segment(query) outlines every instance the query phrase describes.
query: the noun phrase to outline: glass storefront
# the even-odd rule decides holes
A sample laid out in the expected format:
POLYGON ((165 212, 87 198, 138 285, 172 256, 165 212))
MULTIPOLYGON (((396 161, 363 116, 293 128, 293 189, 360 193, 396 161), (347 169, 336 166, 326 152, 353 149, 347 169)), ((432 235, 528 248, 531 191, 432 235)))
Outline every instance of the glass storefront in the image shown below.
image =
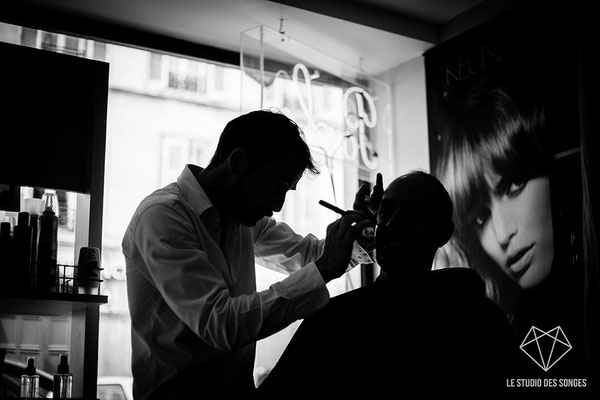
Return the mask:
MULTIPOLYGON (((130 376, 130 342, 124 259, 121 250, 121 241, 130 218, 140 201, 151 192, 175 180, 188 162, 205 167, 212 155, 220 134, 226 123, 245 111, 242 99, 254 98, 262 93, 261 81, 236 66, 91 40, 6 24, 0 24, 0 41, 103 61, 110 64, 107 124, 102 247, 102 294, 108 295, 109 303, 101 307, 98 376, 130 376)), ((274 217, 286 222, 301 234, 311 233, 324 238, 326 226, 338 216, 317 204, 322 199, 350 209, 360 181, 371 181, 371 173, 358 153, 362 144, 365 149, 366 160, 375 161, 378 154, 361 142, 358 131, 349 133, 347 125, 352 115, 356 116, 365 97, 362 93, 347 93, 353 86, 339 79, 303 80, 303 91, 308 83, 312 83, 310 95, 311 120, 307 120, 301 97, 293 95, 299 84, 290 76, 276 80, 266 93, 265 107, 276 107, 298 121, 305 132, 321 171, 319 176, 305 175, 295 192, 289 192, 284 209, 274 217), (313 130, 314 123, 326 128, 313 130)), ((257 379, 275 363, 297 327, 297 323, 258 343, 256 370, 257 379)), ((360 286, 360 269, 356 269, 328 284, 332 296, 360 286)), ((259 290, 282 278, 279 273, 257 266, 257 284, 259 290)), ((68 212, 69 200, 65 197, 61 210, 68 212)), ((70 220, 66 213, 62 218, 66 225, 70 220)), ((363 123, 364 114, 353 121, 363 123)), ((70 110, 65 110, 66 119, 70 110)))

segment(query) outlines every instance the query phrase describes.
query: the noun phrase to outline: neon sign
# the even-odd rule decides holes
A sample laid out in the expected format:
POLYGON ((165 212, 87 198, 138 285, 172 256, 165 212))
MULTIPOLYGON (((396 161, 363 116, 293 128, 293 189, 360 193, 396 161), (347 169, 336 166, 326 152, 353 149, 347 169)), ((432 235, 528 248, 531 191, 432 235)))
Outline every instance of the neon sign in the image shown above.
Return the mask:
MULTIPOLYGON (((348 88, 343 94, 342 111, 345 125, 345 129, 341 131, 332 127, 323 121, 317 121, 314 111, 314 99, 312 81, 320 77, 317 70, 311 75, 307 67, 301 63, 294 65, 291 78, 293 90, 301 110, 307 122, 307 129, 315 133, 323 132, 336 134, 339 138, 339 143, 333 152, 334 154, 341 148, 344 159, 352 161, 356 160, 359 155, 364 165, 371 170, 376 169, 378 164, 377 156, 373 145, 367 135, 367 128, 374 128, 377 124, 377 112, 374 99, 365 89, 355 86, 348 88), (305 84, 304 91, 300 84, 305 84)), ((289 79, 290 77, 284 70, 277 72, 276 77, 283 76, 289 79)), ((322 146, 316 145, 329 157, 334 156, 326 151, 322 146)))

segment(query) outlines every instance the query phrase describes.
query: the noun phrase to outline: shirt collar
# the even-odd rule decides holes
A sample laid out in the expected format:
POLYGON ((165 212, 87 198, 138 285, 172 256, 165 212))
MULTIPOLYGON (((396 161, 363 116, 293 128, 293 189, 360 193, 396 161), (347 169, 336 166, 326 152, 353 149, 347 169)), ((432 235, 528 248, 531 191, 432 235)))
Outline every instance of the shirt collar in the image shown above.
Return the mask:
POLYGON ((204 169, 192 164, 187 164, 179 177, 178 177, 177 182, 183 194, 194 210, 201 216, 206 211, 210 209, 216 210, 213 205, 208 196, 197 180, 196 175, 204 169))

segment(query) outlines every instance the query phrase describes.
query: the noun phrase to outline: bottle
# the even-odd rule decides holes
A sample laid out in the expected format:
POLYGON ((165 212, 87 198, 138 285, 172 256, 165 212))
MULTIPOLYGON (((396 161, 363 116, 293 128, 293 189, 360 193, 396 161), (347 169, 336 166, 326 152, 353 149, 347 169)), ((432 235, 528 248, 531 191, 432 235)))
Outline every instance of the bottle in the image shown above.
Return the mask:
POLYGON ((58 365, 57 372, 54 376, 53 387, 53 398, 72 398, 73 375, 69 371, 68 358, 68 354, 60 354, 60 360, 58 365))
POLYGON ((44 208, 48 202, 51 202, 52 210, 58 217, 59 213, 59 207, 58 196, 55 189, 44 189, 44 192, 41 197, 43 206, 44 208))
POLYGON ((12 267, 13 241, 12 233, 11 232, 12 228, 10 222, 0 222, 0 269, 4 272, 5 268, 9 268, 12 267))
POLYGON ((39 233, 37 257, 37 291, 44 293, 56 291, 57 285, 57 261, 58 239, 58 218, 53 209, 54 196, 46 196, 45 210, 39 218, 39 233))
POLYGON ((100 254, 99 248, 93 247, 83 247, 80 249, 77 268, 77 273, 78 293, 83 294, 98 294, 99 286, 101 281, 100 254))
MULTIPOLYGON (((5 252, 3 251, 9 252, 12 247, 12 243, 11 226, 10 222, 0 222, 0 252, 5 252)), ((0 254, 1 257, 4 258, 5 254, 1 253, 0 254)))
POLYGON ((12 283, 18 291, 28 291, 31 286, 30 280, 31 272, 31 256, 32 236, 32 229, 29 225, 29 212, 19 212, 17 223, 13 230, 14 256, 14 268, 16 268, 16 281, 12 283))
POLYGON ((39 376, 36 371, 35 364, 35 357, 27 357, 27 366, 23 375, 21 375, 20 390, 20 398, 37 398, 39 393, 39 376))
POLYGON ((30 226, 32 230, 31 252, 30 271, 30 286, 34 292, 37 286, 36 282, 37 276, 37 259, 38 233, 39 229, 38 228, 39 214, 30 213, 30 226))
POLYGON ((19 191, 20 197, 19 211, 28 211, 25 204, 27 199, 33 197, 34 192, 34 188, 32 187, 25 186, 21 186, 19 191))
POLYGON ((31 262, 35 265, 37 258, 37 245, 38 241, 39 225, 38 223, 40 215, 43 211, 45 203, 44 200, 36 198, 31 197, 25 199, 25 211, 30 214, 30 222, 29 224, 32 228, 33 233, 32 246, 31 262))
POLYGON ((11 292, 13 288, 13 284, 15 277, 15 268, 13 260, 13 238, 11 232, 11 226, 10 222, 0 222, 0 274, 4 277, 0 282, 0 290, 3 292, 11 292))

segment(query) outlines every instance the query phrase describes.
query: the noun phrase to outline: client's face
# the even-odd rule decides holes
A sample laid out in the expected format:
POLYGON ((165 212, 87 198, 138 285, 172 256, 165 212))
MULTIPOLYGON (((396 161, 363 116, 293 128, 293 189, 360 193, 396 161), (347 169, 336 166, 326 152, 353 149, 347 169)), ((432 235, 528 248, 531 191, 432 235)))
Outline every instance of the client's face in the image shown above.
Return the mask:
POLYGON ((431 251, 436 235, 431 233, 436 231, 436 213, 432 211, 430 189, 427 184, 419 179, 401 177, 391 182, 384 192, 377 217, 377 224, 375 236, 376 259, 381 268, 388 272, 395 268, 402 268, 401 273, 410 273, 410 267, 419 268, 431 251))
POLYGON ((512 184, 507 193, 492 194, 489 207, 484 214, 479 215, 477 222, 477 234, 482 247, 485 251, 511 279, 518 283, 523 288, 534 287, 545 279, 550 271, 554 256, 553 235, 549 180, 546 176, 532 179, 522 184, 512 184))

